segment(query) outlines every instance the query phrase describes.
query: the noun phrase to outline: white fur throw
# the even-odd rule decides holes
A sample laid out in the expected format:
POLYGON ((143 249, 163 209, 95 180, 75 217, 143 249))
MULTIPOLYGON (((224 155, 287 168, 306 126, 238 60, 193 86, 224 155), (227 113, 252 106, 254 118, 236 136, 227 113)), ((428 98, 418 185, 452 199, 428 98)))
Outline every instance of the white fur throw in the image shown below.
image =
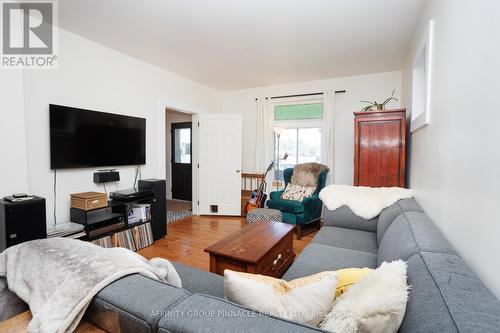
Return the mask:
POLYGON ((111 283, 127 275, 138 273, 156 280, 166 281, 181 288, 180 278, 171 263, 163 259, 155 258, 150 261, 132 251, 122 248, 114 248, 106 249, 90 243, 77 240, 62 238, 52 238, 23 243, 7 249, 0 254, 0 277, 6 277, 8 288, 29 305, 33 317, 28 327, 28 332, 55 333, 72 332, 76 328, 93 297, 102 289, 111 283))
POLYGON ((406 309, 408 294, 407 278, 406 274, 407 266, 405 262, 399 260, 390 263, 384 262, 381 266, 353 285, 335 301, 332 310, 320 325, 322 329, 337 333, 363 333, 367 332, 374 333, 396 333, 401 325, 406 309))
POLYGON ((415 195, 412 190, 398 187, 389 187, 375 188, 358 186, 338 185, 329 185, 320 192, 319 197, 329 210, 335 210, 342 206, 347 206, 358 216, 367 220, 371 219, 379 215, 383 209, 389 207, 400 199, 411 198, 415 195))

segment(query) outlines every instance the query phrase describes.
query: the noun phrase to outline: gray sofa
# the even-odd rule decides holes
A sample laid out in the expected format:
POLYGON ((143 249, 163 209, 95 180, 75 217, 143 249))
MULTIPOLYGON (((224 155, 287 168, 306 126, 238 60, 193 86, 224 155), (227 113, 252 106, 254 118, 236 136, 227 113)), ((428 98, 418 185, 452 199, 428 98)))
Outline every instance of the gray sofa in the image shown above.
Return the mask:
MULTIPOLYGON (((325 210, 324 225, 310 244, 304 250, 285 274, 283 278, 289 280, 327 270, 335 270, 348 267, 376 267, 384 261, 402 259, 408 262, 408 282, 411 286, 407 308, 400 332, 500 332, 500 303, 468 267, 414 199, 405 199, 387 208, 377 218, 367 221, 356 217, 348 207, 342 207, 334 211, 325 210)), ((223 277, 179 264, 175 264, 183 283, 183 290, 137 275, 132 275, 115 282, 104 289, 95 297, 86 314, 87 319, 106 330, 114 332, 159 332, 166 333, 211 332, 323 332, 318 329, 267 316, 224 300, 223 277)), ((19 312, 24 305, 13 295, 5 292, 0 295, 1 319, 19 312)))

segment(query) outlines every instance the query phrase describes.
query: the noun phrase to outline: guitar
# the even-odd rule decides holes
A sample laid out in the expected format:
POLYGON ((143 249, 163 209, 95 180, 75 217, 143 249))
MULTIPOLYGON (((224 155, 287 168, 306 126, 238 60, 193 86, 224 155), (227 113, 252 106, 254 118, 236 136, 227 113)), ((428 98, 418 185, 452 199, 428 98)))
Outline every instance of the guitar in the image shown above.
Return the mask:
POLYGON ((256 208, 260 208, 264 207, 265 199, 266 201, 267 196, 264 192, 267 186, 267 184, 265 180, 268 173, 274 166, 274 162, 271 162, 264 174, 263 180, 260 184, 258 189, 253 191, 251 196, 249 200, 245 206, 245 212, 247 213, 252 210, 256 208))

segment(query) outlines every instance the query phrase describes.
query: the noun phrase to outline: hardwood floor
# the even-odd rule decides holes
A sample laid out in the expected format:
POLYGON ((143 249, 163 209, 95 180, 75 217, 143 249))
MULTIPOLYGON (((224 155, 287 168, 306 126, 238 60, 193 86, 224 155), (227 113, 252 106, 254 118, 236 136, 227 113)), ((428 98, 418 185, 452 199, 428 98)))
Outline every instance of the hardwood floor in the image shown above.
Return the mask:
MULTIPOLYGON (((0 322, 0 332, 5 333, 28 333, 28 325, 32 318, 31 311, 26 311, 16 316, 4 321, 0 322)), ((86 321, 87 320, 82 320, 74 331, 74 333, 107 333, 105 331, 86 321)))
MULTIPOLYGON (((154 242, 154 244, 144 249, 138 251, 138 253, 149 259, 155 257, 161 257, 172 261, 179 262, 194 267, 209 271, 209 254, 204 252, 204 249, 245 226, 245 219, 241 217, 230 217, 192 216, 183 220, 177 221, 168 225, 168 234, 165 238, 154 242)), ((313 232, 297 240, 295 234, 293 247, 297 256, 312 239, 317 232, 313 232)))

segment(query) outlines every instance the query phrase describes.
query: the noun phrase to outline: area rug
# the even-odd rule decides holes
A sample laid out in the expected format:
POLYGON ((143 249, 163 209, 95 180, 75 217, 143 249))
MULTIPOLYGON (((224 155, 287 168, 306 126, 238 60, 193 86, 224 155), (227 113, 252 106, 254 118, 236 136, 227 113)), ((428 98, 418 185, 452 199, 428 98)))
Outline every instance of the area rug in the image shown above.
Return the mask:
POLYGON ((167 224, 180 220, 187 218, 187 217, 192 216, 192 211, 190 210, 182 211, 178 212, 170 211, 167 210, 167 224))
POLYGON ((192 216, 191 203, 190 201, 172 200, 167 200, 167 224, 180 220, 184 219, 190 216, 192 216))

